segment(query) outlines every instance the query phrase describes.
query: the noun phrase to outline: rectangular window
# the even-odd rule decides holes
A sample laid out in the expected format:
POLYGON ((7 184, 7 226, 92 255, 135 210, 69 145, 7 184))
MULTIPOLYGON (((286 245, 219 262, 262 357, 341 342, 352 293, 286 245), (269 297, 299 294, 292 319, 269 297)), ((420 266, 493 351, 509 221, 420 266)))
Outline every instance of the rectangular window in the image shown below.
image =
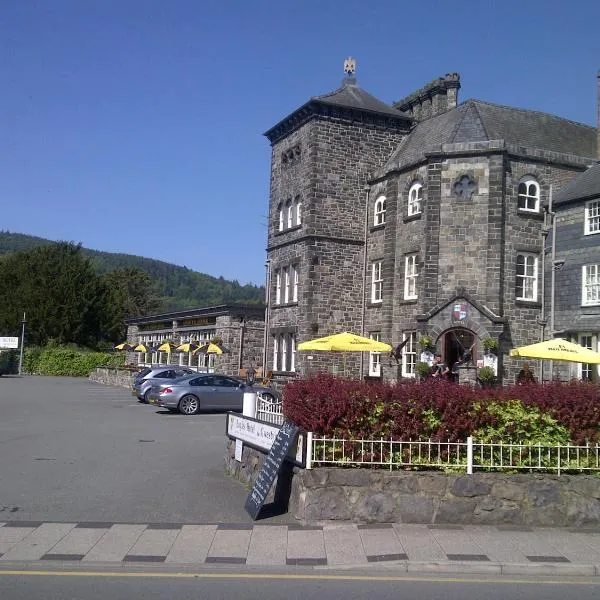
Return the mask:
POLYGON ((298 270, 297 266, 293 266, 295 267, 292 267, 293 273, 293 284, 292 301, 297 303, 298 299, 298 287, 299 277, 298 270))
POLYGON ((280 208, 279 211, 279 231, 283 231, 284 227, 284 217, 283 208, 280 208))
POLYGON ((275 274, 275 304, 278 305, 281 303, 281 271, 277 270, 275 274))
POLYGON ((536 301, 537 298, 538 256, 533 254, 517 254, 516 273, 516 299, 521 300, 536 301))
POLYGON ((383 280, 382 275, 382 261, 376 261, 372 263, 372 274, 371 297, 371 303, 381 303, 382 301, 383 280))
POLYGON ((290 299, 290 268, 285 268, 284 270, 283 268, 284 280, 284 303, 289 303, 290 299))
POLYGON ((300 225, 302 221, 302 203, 301 201, 297 201, 296 208, 296 225, 300 225))
POLYGON ((294 210, 293 206, 290 202, 287 207, 287 227, 290 228, 293 226, 293 220, 294 210))
MULTIPOLYGON (((376 377, 381 377, 381 352, 369 352, 369 376, 376 377)), ((377 341, 381 341, 381 332, 374 332, 370 334, 370 339, 377 341)))
POLYGON ((417 279, 418 275, 417 270, 417 254, 412 254, 405 257, 405 271, 404 294, 404 299, 415 299, 418 297, 417 292, 417 279))
MULTIPOLYGON (((594 369, 592 364, 579 363, 579 378, 583 380, 593 380, 594 376, 594 369)), ((582 346, 589 349, 593 350, 593 336, 589 334, 579 334, 577 342, 582 346)))
POLYGON ((582 305, 596 305, 600 304, 600 264, 595 264, 593 265, 584 265, 582 269, 582 305))
POLYGON ((402 350, 402 377, 416 377, 417 349, 417 331, 408 331, 403 333, 403 339, 406 343, 402 350))
POLYGON ((295 334, 287 333, 273 336, 273 371, 286 372, 295 372, 296 354, 296 341, 295 334))
POLYGON ((585 209, 585 223, 584 230, 586 235, 600 233, 600 201, 596 200, 587 203, 585 209))

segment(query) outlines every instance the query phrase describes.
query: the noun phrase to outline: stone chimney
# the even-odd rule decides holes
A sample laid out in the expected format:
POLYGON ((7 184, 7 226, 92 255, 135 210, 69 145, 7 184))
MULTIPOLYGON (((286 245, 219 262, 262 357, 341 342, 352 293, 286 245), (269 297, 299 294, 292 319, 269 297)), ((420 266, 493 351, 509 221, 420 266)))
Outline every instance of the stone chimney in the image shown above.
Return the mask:
POLYGON ((449 73, 442 77, 435 79, 425 86, 401 100, 394 103, 393 107, 408 114, 417 120, 422 121, 448 111, 456 107, 457 103, 458 90, 460 89, 460 75, 457 73, 449 73))

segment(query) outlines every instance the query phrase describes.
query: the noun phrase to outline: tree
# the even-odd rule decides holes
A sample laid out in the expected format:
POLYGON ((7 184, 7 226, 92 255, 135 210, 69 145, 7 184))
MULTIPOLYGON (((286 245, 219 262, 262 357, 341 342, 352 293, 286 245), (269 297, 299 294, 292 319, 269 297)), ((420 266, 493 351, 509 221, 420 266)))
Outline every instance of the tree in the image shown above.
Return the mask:
POLYGON ((0 330, 6 334, 18 332, 21 315, 25 312, 27 316, 27 339, 30 344, 44 345, 50 338, 60 343, 74 343, 85 346, 94 346, 103 336, 101 324, 106 306, 106 294, 100 278, 95 274, 88 260, 82 256, 81 246, 66 242, 59 242, 4 256, 0 261, 0 316, 0 330))

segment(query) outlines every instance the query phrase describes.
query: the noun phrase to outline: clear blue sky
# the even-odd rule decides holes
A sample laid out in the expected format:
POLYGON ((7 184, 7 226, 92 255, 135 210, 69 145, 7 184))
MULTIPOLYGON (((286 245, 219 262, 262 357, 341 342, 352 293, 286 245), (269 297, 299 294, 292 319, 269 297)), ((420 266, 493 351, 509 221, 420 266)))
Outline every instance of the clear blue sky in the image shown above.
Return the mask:
POLYGON ((461 73, 460 101, 471 98, 548 112, 595 126, 596 117, 596 74, 600 66, 600 1, 519 0, 440 1, 412 2, 371 0, 321 1, 47 0, 0 0, 0 229, 81 243, 88 248, 148 256, 244 283, 263 283, 269 184, 270 145, 262 133, 313 96, 337 89, 343 76, 343 59, 350 55, 358 61, 357 80, 362 87, 386 102, 397 100, 448 71, 461 73))

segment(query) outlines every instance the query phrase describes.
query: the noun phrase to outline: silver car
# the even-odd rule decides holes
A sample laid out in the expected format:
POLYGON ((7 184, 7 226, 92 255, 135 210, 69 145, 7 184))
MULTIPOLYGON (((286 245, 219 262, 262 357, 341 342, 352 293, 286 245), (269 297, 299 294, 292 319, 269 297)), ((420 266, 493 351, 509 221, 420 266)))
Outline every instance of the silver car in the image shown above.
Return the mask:
POLYGON ((195 376, 186 376, 168 383, 154 384, 148 398, 150 403, 187 415, 197 414, 201 410, 224 410, 241 411, 243 407, 243 398, 244 392, 252 390, 265 400, 275 401, 279 399, 277 392, 272 388, 261 386, 248 387, 245 383, 233 377, 217 374, 204 374, 200 373, 195 376))
POLYGON ((148 367, 144 369, 137 374, 132 383, 132 395, 136 396, 141 402, 148 402, 148 395, 153 384, 164 383, 177 379, 185 375, 192 374, 196 374, 196 371, 187 367, 183 367, 172 365, 157 365, 159 366, 148 367))

